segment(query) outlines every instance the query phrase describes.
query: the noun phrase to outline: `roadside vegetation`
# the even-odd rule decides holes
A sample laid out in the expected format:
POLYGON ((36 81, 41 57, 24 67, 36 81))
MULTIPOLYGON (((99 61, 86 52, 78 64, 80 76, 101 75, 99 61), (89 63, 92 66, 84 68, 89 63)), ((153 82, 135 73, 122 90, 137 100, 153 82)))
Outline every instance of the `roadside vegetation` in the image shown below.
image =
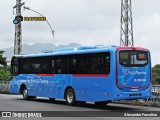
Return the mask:
POLYGON ((8 81, 10 78, 10 67, 8 66, 7 65, 6 57, 3 57, 3 55, 4 51, 0 51, 0 81, 5 81, 3 80, 8 81))
POLYGON ((160 85, 160 64, 155 65, 152 69, 152 84, 155 85, 160 85))

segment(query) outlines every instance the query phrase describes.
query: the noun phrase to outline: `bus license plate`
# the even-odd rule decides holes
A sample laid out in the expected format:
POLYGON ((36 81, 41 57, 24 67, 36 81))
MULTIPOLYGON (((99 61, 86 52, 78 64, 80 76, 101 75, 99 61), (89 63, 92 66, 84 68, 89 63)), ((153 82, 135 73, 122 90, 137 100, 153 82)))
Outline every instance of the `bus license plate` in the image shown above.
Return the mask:
POLYGON ((138 91, 138 89, 131 89, 132 92, 134 92, 138 91))

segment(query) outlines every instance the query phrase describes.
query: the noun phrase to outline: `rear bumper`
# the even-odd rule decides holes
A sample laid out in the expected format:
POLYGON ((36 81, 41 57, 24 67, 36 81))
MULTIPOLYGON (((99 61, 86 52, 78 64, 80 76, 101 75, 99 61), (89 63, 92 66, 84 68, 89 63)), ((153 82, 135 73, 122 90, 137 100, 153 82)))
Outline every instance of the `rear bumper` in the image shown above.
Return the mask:
POLYGON ((151 98, 152 96, 152 87, 150 86, 146 91, 136 92, 124 92, 120 90, 117 90, 117 92, 115 92, 113 100, 127 100, 140 99, 151 98))

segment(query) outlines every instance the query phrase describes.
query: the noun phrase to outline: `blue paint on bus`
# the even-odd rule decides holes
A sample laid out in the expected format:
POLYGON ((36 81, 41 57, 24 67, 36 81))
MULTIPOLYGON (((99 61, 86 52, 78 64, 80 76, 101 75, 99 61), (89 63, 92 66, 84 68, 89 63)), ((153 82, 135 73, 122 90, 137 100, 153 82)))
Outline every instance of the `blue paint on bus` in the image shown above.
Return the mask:
MULTIPOLYGON (((28 91, 28 96, 35 96, 53 98, 64 99, 66 88, 70 87, 74 90, 76 97, 76 101, 82 101, 97 102, 104 101, 119 100, 136 99, 149 98, 152 96, 151 91, 152 88, 151 83, 151 66, 150 53, 147 49, 135 47, 120 47, 114 46, 104 47, 101 46, 97 47, 83 47, 54 50, 52 51, 43 51, 43 53, 31 54, 23 54, 14 56, 13 58, 26 60, 27 58, 48 57, 71 55, 75 55, 75 56, 87 54, 106 53, 110 53, 110 72, 102 74, 100 73, 84 73, 82 74, 78 73, 68 74, 64 73, 64 74, 51 73, 47 74, 48 73, 34 74, 24 74, 18 73, 15 75, 13 74, 14 70, 14 65, 17 65, 12 62, 12 78, 10 82, 10 93, 20 94, 21 86, 25 85, 28 91), (129 58, 130 52, 122 53, 120 58, 120 50, 121 51, 134 51, 133 57, 139 55, 139 63, 132 66, 125 66, 126 63, 123 64, 123 60, 129 62, 132 57, 129 58), (141 67, 141 63, 146 64, 141 67), (120 59, 122 59, 122 64, 120 63, 120 59), (147 58, 148 59, 144 59, 146 54, 147 58), (146 53, 140 53, 141 51, 146 53)), ((127 64, 129 65, 133 63, 127 64)))

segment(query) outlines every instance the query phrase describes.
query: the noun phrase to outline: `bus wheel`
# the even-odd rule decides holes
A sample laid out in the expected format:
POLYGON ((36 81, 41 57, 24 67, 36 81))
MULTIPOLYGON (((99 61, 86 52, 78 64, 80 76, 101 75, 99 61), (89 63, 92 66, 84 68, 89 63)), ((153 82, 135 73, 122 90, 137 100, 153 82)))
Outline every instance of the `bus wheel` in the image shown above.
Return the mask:
POLYGON ((73 90, 74 89, 69 88, 69 90, 68 88, 65 94, 65 99, 67 104, 71 106, 75 105, 76 101, 75 100, 75 94, 73 90))
POLYGON ((95 102, 96 105, 100 107, 104 107, 109 103, 106 101, 102 101, 104 102, 95 102))
POLYGON ((30 99, 30 97, 28 95, 28 91, 26 87, 23 89, 22 95, 23 93, 23 99, 26 100, 30 99))
POLYGON ((48 99, 52 102, 55 102, 55 98, 50 98, 48 99))

